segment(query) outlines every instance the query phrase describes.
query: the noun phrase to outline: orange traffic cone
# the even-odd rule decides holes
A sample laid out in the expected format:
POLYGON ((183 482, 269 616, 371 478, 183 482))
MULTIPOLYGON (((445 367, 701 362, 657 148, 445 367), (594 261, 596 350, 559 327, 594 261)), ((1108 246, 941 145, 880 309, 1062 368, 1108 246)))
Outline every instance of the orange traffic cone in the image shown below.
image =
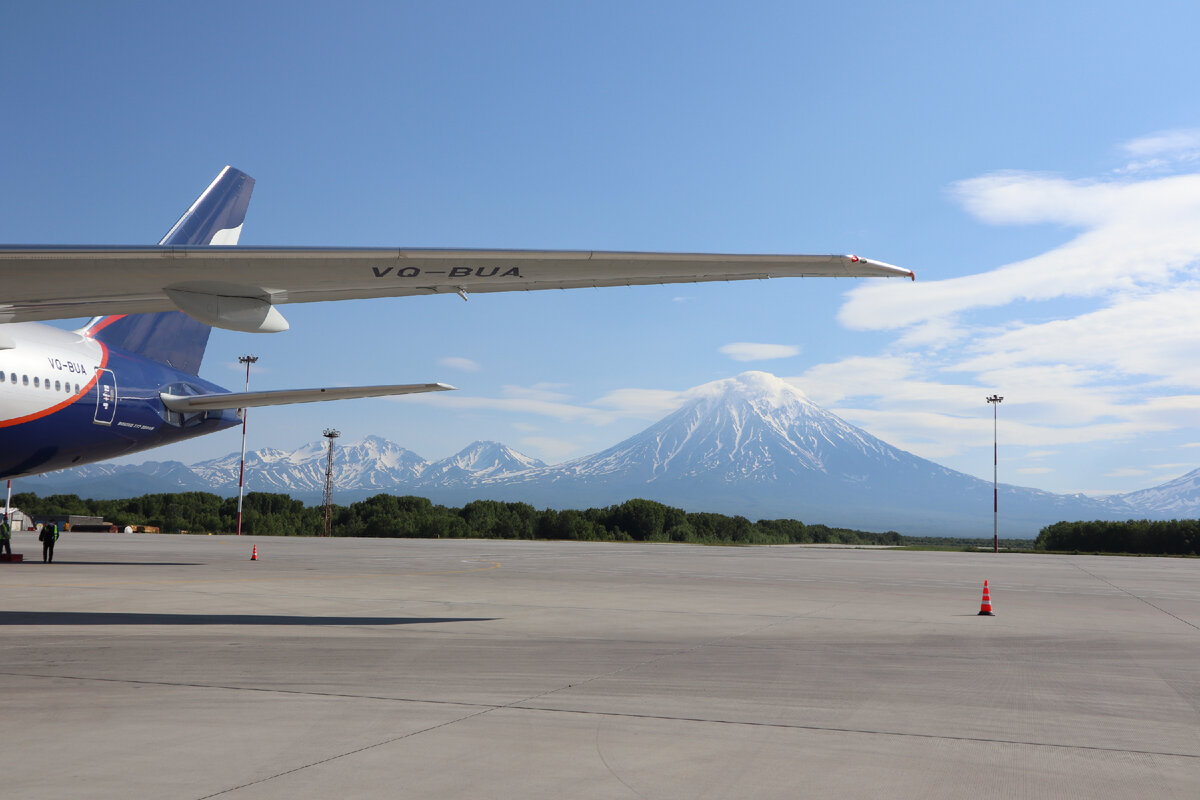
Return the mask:
MULTIPOLYGON (((254 545, 252 551, 252 555, 251 560, 257 560, 257 549, 256 545, 254 545)), ((990 605, 989 608, 990 610, 990 605)))
POLYGON ((981 608, 978 615, 985 616, 994 616, 991 602, 989 589, 987 580, 985 580, 981 604, 981 608))

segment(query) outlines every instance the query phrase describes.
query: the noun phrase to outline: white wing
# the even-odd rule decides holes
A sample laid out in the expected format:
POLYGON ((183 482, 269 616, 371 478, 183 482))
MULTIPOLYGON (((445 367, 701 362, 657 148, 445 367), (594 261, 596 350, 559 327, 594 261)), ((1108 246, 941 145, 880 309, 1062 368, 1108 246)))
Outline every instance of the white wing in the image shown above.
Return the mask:
POLYGON ((151 246, 147 247, 0 247, 0 322, 181 310, 210 325, 244 331, 276 331, 288 328, 275 306, 288 303, 452 293, 473 293, 799 277, 914 277, 911 271, 852 255, 746 255, 564 251, 520 251, 151 246))
POLYGON ((321 388, 232 393, 218 393, 195 395, 178 395, 163 393, 159 396, 166 407, 181 412, 257 407, 345 399, 373 397, 452 390, 456 388, 441 382, 424 384, 321 388))

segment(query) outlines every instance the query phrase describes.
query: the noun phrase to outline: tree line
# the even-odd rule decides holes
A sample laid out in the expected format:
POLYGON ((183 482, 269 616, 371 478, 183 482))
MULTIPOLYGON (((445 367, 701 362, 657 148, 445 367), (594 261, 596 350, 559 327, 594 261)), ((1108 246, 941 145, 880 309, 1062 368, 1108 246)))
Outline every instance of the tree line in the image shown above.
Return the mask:
MULTIPOLYGON (((992 540, 903 536, 895 532, 877 533, 784 519, 752 521, 745 517, 683 510, 645 499, 632 499, 616 505, 580 510, 537 509, 526 503, 476 499, 459 508, 438 505, 423 497, 382 494, 345 506, 332 506, 332 535, 349 537, 542 539, 549 540, 674 542, 709 544, 773 544, 828 543, 904 546, 923 545, 971 549, 992 540)), ((204 492, 179 492, 112 500, 83 499, 76 495, 14 494, 13 505, 32 516, 69 515, 97 516, 119 526, 158 526, 163 532, 223 533, 236 531, 237 499, 204 492)), ((1061 521, 1042 529, 1036 540, 1004 540, 1000 544, 1010 551, 1033 547, 1034 551, 1136 553, 1163 555, 1200 555, 1200 520, 1061 521)), ((277 493, 251 492, 244 497, 242 533, 257 535, 320 535, 324 529, 324 509, 277 493)))
MULTIPOLYGON (((349 537, 546 539, 551 540, 676 542, 712 544, 770 544, 827 543, 901 545, 905 537, 895 532, 877 533, 784 519, 751 521, 746 517, 686 511, 649 500, 632 499, 620 504, 584 510, 537 509, 526 503, 476 499, 459 508, 437 505, 422 497, 381 494, 346 506, 336 505, 331 508, 332 535, 349 537)), ((68 514, 98 516, 120 527, 145 525, 158 527, 164 532, 231 532, 236 529, 237 499, 204 492, 183 492, 114 500, 83 499, 76 495, 51 495, 43 498, 33 493, 17 493, 12 504, 31 516, 68 514)), ((319 535, 324 529, 324 507, 309 506, 284 494, 249 492, 244 497, 242 533, 257 535, 319 535)))
POLYGON ((1200 555, 1200 520, 1182 519, 1159 521, 1142 519, 1125 521, 1091 521, 1059 522, 1042 529, 1035 542, 1035 549, 1042 551, 1069 551, 1166 555, 1200 555))

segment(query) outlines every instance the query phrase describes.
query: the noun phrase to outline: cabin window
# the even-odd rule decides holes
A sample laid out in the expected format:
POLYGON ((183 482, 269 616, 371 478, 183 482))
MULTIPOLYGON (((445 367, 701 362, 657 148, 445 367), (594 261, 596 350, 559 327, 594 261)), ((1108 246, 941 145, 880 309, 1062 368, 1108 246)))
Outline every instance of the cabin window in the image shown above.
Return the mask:
POLYGON ((56 380, 54 384, 54 387, 55 391, 61 391, 61 382, 57 380, 56 380))
POLYGON ((79 384, 75 384, 74 388, 74 392, 77 394, 80 393, 80 388, 79 384))
POLYGON ((22 375, 22 385, 27 386, 29 385, 29 379, 28 375, 22 375))
POLYGON ((33 380, 33 386, 36 388, 40 388, 40 381, 39 377, 35 376, 33 380))

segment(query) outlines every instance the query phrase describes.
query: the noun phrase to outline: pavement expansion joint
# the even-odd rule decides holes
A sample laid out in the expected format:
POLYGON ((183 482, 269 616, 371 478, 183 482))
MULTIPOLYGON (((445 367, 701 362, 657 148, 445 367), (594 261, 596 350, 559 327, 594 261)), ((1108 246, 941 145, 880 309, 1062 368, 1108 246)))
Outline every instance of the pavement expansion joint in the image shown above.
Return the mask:
POLYGON ((1167 615, 1192 628, 1200 632, 1200 627, 1157 605, 1147 599, 1127 590, 1120 586, 1106 579, 1091 572, 1078 564, 1073 564, 1073 566, 1091 577, 1108 585, 1128 596, 1140 601, 1160 612, 1167 615))
POLYGON ((518 710, 606 717, 749 727, 889 737, 905 737, 941 741, 969 742, 985 744, 1012 745, 1083 751, 1128 754, 1200 760, 1200 753, 1186 753, 1039 741, 926 733, 920 732, 810 725, 795 723, 769 722, 637 713, 554 708, 550 707, 510 705, 502 707, 518 710))
POLYGON ((454 719, 303 765, 248 783, 197 799, 202 800, 335 760, 496 711, 504 710, 704 724, 808 731, 890 737, 904 737, 942 741, 954 741, 1153 756, 1200 760, 1200 754, 1014 739, 963 736, 890 730, 810 725, 780 722, 767 722, 673 715, 558 708, 528 704, 532 701, 669 657, 699 649, 705 645, 680 650, 509 703, 489 704, 475 702, 282 689, 209 684, 75 676, 7 671, 0 672, 3 676, 101 682, 139 685, 241 691, 293 695, 463 707, 477 710, 454 719))
POLYGON ((450 726, 463 721, 490 712, 495 708, 485 708, 463 716, 393 737, 291 768, 259 779, 234 786, 198 798, 195 800, 206 800, 254 786, 263 784, 310 768, 319 766, 394 743, 422 734, 450 726))

